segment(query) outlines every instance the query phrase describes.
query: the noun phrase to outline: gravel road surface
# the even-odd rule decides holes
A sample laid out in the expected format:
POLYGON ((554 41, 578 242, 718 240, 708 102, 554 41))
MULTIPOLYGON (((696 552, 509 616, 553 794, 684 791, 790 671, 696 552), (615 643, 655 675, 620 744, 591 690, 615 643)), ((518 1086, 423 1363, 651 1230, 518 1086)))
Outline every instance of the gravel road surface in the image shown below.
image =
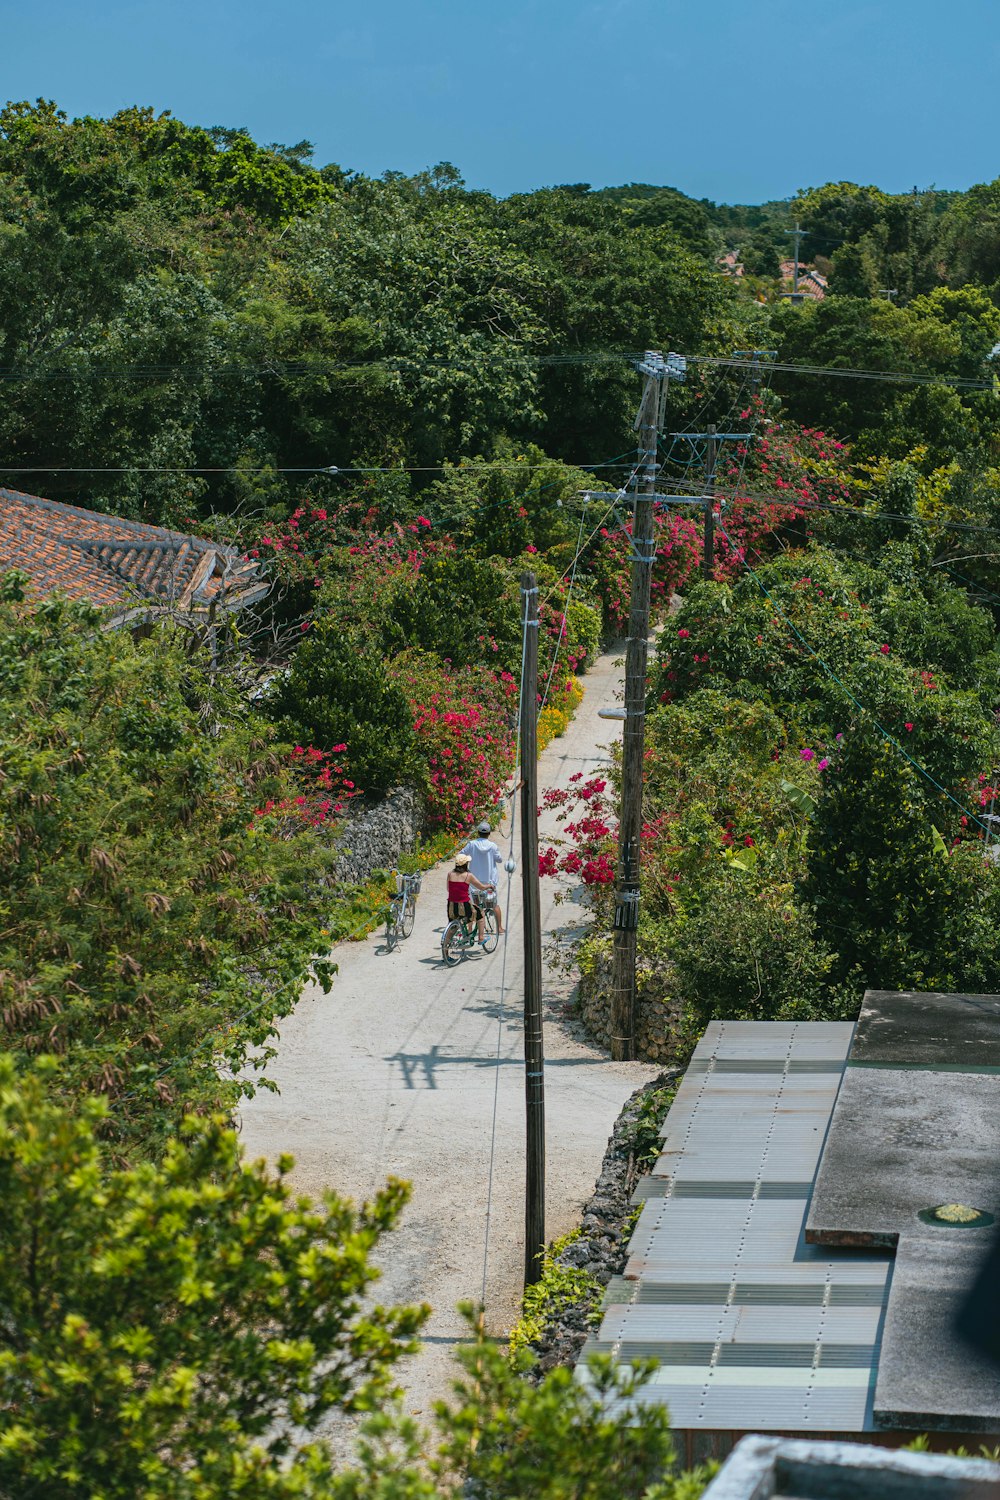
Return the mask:
MULTIPOLYGON (((523 958, 519 869, 513 878, 503 993, 504 941, 492 956, 475 952, 450 969, 440 959, 447 865, 425 873, 413 935, 387 954, 381 934, 335 949, 339 972, 329 997, 310 987, 282 1026, 277 1055, 268 1071, 281 1093, 261 1092, 242 1107, 242 1135, 248 1156, 295 1155, 294 1184, 305 1193, 331 1187, 358 1200, 372 1194, 390 1173, 411 1181, 414 1194, 399 1227, 385 1244, 378 1300, 431 1303, 422 1349, 400 1373, 410 1411, 428 1413, 432 1399, 448 1394, 452 1349, 466 1334, 455 1308, 459 1300, 481 1300, 495 1099, 496 1127, 485 1300, 488 1331, 503 1336, 517 1317, 523 1267, 524 1177, 523 958)), ((632 1090, 658 1072, 654 1065, 614 1062, 587 1041, 567 1010, 572 983, 553 967, 553 949, 569 941, 583 914, 573 891, 557 905, 555 879, 542 880, 545 1017, 547 1162, 546 1234, 549 1239, 572 1228, 594 1184, 614 1121, 632 1090)), ((539 761, 540 789, 567 786, 574 772, 593 773, 606 764, 608 742, 621 725, 597 719, 598 708, 615 704, 621 675, 615 659, 604 655, 584 677, 585 698, 566 734, 548 747, 539 761)), ((553 812, 542 813, 540 842, 558 829, 553 812)), ((506 849, 507 825, 493 835, 506 849)))

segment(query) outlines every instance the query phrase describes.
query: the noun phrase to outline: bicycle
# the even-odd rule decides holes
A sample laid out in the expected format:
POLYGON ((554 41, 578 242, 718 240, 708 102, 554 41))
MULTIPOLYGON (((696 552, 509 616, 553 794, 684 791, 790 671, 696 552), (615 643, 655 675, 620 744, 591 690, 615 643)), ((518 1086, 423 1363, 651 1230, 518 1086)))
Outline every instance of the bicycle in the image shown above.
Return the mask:
MULTIPOLYGON (((443 961, 450 966, 455 966, 463 959, 466 953, 479 945, 478 934, 478 920, 474 910, 473 916, 456 918, 449 921, 442 936, 441 947, 443 961)), ((483 950, 487 953, 495 952, 499 939, 499 934, 495 909, 496 895, 492 892, 476 892, 476 896, 483 913, 484 931, 483 950)))
POLYGON ((394 873, 396 884, 396 894, 391 900, 387 916, 385 934, 387 950, 391 952, 400 938, 408 938, 412 933, 415 917, 416 898, 421 889, 422 877, 420 873, 404 874, 397 870, 394 873))

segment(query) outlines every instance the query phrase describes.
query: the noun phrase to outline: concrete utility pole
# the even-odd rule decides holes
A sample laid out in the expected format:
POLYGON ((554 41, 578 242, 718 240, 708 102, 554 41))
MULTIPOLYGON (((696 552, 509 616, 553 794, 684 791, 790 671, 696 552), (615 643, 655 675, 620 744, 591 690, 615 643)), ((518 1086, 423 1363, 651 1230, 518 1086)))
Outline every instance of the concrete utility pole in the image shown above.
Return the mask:
POLYGON ((706 469, 702 574, 705 579, 712 579, 714 572, 714 515, 715 477, 717 457, 717 429, 714 423, 708 426, 708 438, 706 454, 706 469))
POLYGON ((750 367, 752 390, 753 397, 757 395, 761 379, 762 363, 774 363, 777 358, 777 350, 767 350, 756 349, 752 350, 733 350, 733 361, 747 361, 750 367))
POLYGON ((524 1024, 526 1144, 524 1287, 537 1283, 541 1275, 545 1236, 545 1148, 541 930, 537 817, 538 611, 538 588, 535 573, 525 572, 521 578, 522 614, 525 642, 521 699, 520 754, 521 776, 521 850, 523 905, 524 961, 524 1024))
POLYGON ((654 504, 658 434, 666 395, 668 373, 681 373, 676 365, 672 371, 658 351, 648 351, 639 366, 645 383, 635 427, 640 433, 641 488, 636 490, 632 539, 632 589, 626 654, 622 762, 622 794, 619 836, 619 857, 613 942, 611 1049, 613 1059, 627 1060, 635 1057, 636 956, 640 875, 645 707, 652 565, 655 557, 654 504))
POLYGON ((793 299, 798 299, 799 255, 800 242, 807 232, 800 229, 798 222, 796 222, 794 230, 789 232, 794 241, 793 287, 792 292, 793 299))

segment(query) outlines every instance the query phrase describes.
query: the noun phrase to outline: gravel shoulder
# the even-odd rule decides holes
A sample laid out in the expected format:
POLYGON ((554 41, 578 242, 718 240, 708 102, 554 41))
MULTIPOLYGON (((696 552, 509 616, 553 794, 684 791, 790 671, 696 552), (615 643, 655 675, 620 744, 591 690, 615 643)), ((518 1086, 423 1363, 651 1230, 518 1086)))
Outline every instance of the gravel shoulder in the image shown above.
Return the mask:
MULTIPOLYGON (((388 954, 381 935, 334 949, 339 972, 328 997, 312 986, 282 1025, 277 1055, 268 1070, 280 1093, 261 1092, 242 1107, 242 1138, 249 1157, 295 1156, 293 1182, 305 1194, 331 1187, 360 1201, 393 1174, 412 1182, 413 1198, 381 1258, 380 1302, 429 1302, 433 1309, 420 1352, 400 1371, 408 1410, 428 1414, 433 1400, 448 1394, 452 1349, 466 1334, 455 1304, 482 1299, 494 1110, 496 1125, 488 1251, 485 1258, 486 1324, 491 1335, 504 1336, 518 1315, 523 1265, 524 1117, 520 869, 511 882, 508 943, 489 956, 476 952, 450 970, 440 960, 447 865, 425 873, 413 935, 388 954)), ((547 1182, 546 1234, 549 1239, 574 1227, 592 1191, 617 1114, 635 1088, 657 1075, 655 1065, 614 1062, 588 1042, 567 1012, 573 982, 552 967, 552 948, 569 940, 582 915, 576 891, 557 905, 555 880, 542 881, 545 1006, 547 1182)), ((583 679, 585 698, 566 734, 549 745, 539 763, 540 788, 565 787, 574 773, 592 774, 606 764, 608 742, 621 726, 597 719, 597 709, 614 703, 621 676, 615 657, 602 656, 583 679)), ((541 842, 558 830, 554 813, 542 813, 541 842)), ((506 847, 507 825, 493 836, 506 847)))

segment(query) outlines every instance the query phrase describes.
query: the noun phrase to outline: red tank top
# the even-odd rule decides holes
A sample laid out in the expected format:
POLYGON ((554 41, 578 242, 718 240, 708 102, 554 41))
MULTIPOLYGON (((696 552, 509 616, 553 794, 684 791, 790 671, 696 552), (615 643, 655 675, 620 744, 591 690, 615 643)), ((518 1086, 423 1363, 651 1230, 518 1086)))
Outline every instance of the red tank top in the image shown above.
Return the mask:
POLYGON ((468 880, 463 881, 456 877, 449 875, 448 884, 448 901, 453 902, 468 902, 470 898, 468 880))

